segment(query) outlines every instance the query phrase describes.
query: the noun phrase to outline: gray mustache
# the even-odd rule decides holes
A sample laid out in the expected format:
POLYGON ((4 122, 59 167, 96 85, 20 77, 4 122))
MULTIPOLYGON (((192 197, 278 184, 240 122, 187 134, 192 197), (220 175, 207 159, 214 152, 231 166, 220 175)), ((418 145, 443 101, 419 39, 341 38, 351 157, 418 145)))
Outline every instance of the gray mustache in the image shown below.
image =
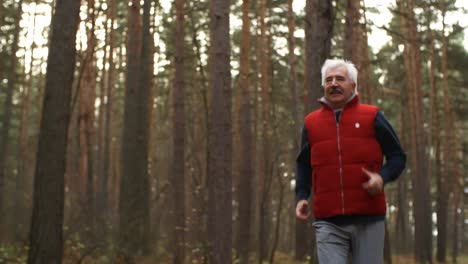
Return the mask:
POLYGON ((343 92, 341 88, 337 87, 332 87, 329 91, 329 93, 341 92, 342 93, 343 92))

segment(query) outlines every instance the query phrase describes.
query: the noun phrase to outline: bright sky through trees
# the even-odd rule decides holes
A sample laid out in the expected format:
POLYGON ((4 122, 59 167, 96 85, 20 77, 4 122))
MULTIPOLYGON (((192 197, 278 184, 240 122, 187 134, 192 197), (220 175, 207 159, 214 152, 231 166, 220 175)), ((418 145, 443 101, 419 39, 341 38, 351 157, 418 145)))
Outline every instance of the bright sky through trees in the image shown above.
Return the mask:
MULTIPOLYGON (((24 12, 21 23, 21 27, 23 31, 20 42, 20 47, 31 47, 33 44, 33 38, 37 48, 36 48, 33 55, 36 59, 47 58, 47 49, 46 45, 51 12, 50 7, 51 0, 47 0, 36 6, 35 3, 24 5, 24 12), (36 18, 34 22, 33 15, 36 11, 36 18), (36 29, 33 33, 34 23, 36 23, 36 29)), ((393 0, 382 0, 378 1, 366 0, 366 6, 367 10, 376 9, 378 13, 367 11, 366 16, 371 25, 369 37, 369 45, 373 47, 374 51, 378 51, 386 43, 391 40, 386 31, 380 27, 388 25, 392 18, 392 14, 388 8, 394 8, 395 4, 393 0)), ((448 13, 446 19, 447 26, 458 23, 465 28, 464 48, 468 50, 468 20, 463 10, 468 8, 468 0, 457 0, 456 5, 457 11, 448 13)), ((84 23, 81 23, 78 34, 78 48, 82 50, 86 48, 86 37, 84 23)), ((18 57, 25 57, 25 62, 26 72, 29 72, 29 65, 31 49, 20 49, 17 54, 18 57)), ((279 52, 286 53, 287 51, 286 39, 282 40, 277 37, 275 47, 279 52)), ((231 14, 231 24, 233 29, 241 29, 241 19, 231 14)), ((296 0, 293 6, 296 13, 303 13, 305 2, 296 0)), ((165 12, 168 12, 171 7, 173 0, 161 0, 160 2, 165 12)), ((159 37, 156 32, 155 37, 155 43, 159 44, 163 54, 166 46, 159 42, 159 37)), ((104 32, 97 31, 96 35, 99 41, 104 41, 104 32)), ((98 51, 98 66, 102 68, 102 51, 98 51)), ((296 37, 303 37, 304 35, 302 28, 297 28, 296 37)), ((86 7, 82 5, 81 16, 83 20, 86 16, 86 7)), ((440 30, 442 26, 440 21, 436 21, 433 26, 440 30)), ((102 24, 104 19, 98 18, 97 25, 102 24)), ((43 63, 41 70, 45 73, 45 66, 43 63)), ((204 36, 198 36, 200 41, 203 41, 204 36)), ((156 65, 155 70, 157 72, 160 65, 156 65)), ((161 21, 157 17, 155 21, 161 21)), ((160 62, 165 64, 164 59, 160 62)))

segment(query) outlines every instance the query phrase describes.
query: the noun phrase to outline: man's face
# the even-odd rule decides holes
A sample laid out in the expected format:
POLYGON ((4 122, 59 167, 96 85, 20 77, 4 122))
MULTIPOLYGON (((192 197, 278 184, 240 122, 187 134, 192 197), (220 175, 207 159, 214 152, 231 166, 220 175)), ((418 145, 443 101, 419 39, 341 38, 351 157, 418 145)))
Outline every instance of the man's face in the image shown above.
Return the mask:
POLYGON ((325 97, 334 109, 339 109, 344 107, 346 103, 350 98, 353 94, 355 89, 355 84, 349 79, 347 70, 343 67, 337 67, 328 69, 325 75, 325 82, 324 87, 325 97))

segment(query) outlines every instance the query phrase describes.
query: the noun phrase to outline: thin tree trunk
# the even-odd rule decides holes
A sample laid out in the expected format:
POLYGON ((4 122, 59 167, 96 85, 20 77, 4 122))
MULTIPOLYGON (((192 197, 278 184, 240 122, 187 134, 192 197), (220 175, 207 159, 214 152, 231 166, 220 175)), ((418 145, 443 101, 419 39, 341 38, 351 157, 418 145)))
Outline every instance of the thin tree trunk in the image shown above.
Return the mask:
POLYGON ((294 125, 293 126, 293 131, 292 136, 294 144, 294 147, 291 152, 292 160, 294 162, 296 154, 300 147, 299 138, 301 127, 300 129, 299 109, 297 89, 297 73, 296 68, 297 62, 297 58, 295 54, 296 43, 294 35, 295 29, 295 17, 293 7, 293 0, 288 0, 287 14, 288 20, 288 53, 289 75, 289 86, 291 94, 291 106, 294 125))
POLYGON ((432 225, 430 203, 427 203, 427 199, 430 195, 430 183, 427 175, 426 156, 425 151, 426 141, 423 126, 423 118, 421 82, 421 67, 419 45, 417 41, 417 28, 416 21, 414 17, 414 5, 413 0, 409 0, 407 6, 403 6, 403 2, 400 0, 397 3, 399 10, 403 15, 401 16, 402 26, 402 30, 405 37, 405 52, 404 56, 406 72, 406 78, 408 82, 409 91, 409 103, 411 126, 411 159, 413 182, 412 184, 414 197, 415 241, 415 257, 418 262, 423 263, 432 263, 432 231, 432 225))
MULTIPOLYGON (((437 214, 437 250, 436 257, 438 262, 445 262, 446 254, 447 226, 448 208, 448 199, 445 178, 447 174, 441 172, 442 167, 441 163, 440 138, 440 126, 439 103, 435 74, 436 76, 436 65, 434 45, 435 33, 434 31, 430 30, 430 76, 431 98, 431 108, 433 120, 433 126, 432 126, 435 151, 435 163, 434 174, 437 184, 437 206, 436 210, 437 214)), ((432 14, 428 20, 428 21, 432 21, 432 14)), ((444 156, 448 154, 445 152, 444 156)))
MULTIPOLYGON (((409 213, 408 190, 408 181, 407 177, 403 177, 398 181, 397 204, 397 217, 395 229, 395 251, 399 254, 406 254, 410 252, 409 248, 410 244, 409 227, 409 213)), ((406 113, 402 111, 399 116, 400 122, 400 130, 402 146, 409 146, 408 133, 406 133, 408 126, 408 121, 406 117, 406 113)), ((408 100, 406 95, 407 95, 406 87, 402 85, 401 92, 400 104, 402 108, 407 104, 408 100)))
POLYGON ((4 3, 3 2, 5 1, 1 0, 0 1, 0 27, 3 26, 4 20, 4 5, 3 7, 4 3))
POLYGON ((153 74, 154 70, 152 65, 154 65, 153 38, 150 29, 151 4, 153 0, 145 0, 143 8, 142 44, 140 74, 140 78, 139 82, 140 88, 138 102, 138 115, 140 120, 138 133, 139 139, 139 145, 140 153, 138 159, 138 165, 141 169, 141 176, 139 190, 140 199, 139 206, 137 211, 140 219, 140 224, 141 247, 144 255, 148 255, 150 251, 150 192, 148 163, 149 145, 150 118, 153 101, 151 89, 153 81, 153 74))
POLYGON ((270 125, 270 88, 271 84, 270 77, 270 52, 269 37, 267 34, 269 25, 266 22, 268 0, 260 0, 259 20, 260 28, 259 51, 261 79, 262 117, 261 115, 262 125, 262 150, 261 161, 262 171, 259 175, 259 187, 258 191, 259 197, 259 235, 258 262, 260 263, 268 258, 268 249, 269 219, 268 214, 269 192, 268 183, 271 176, 270 164, 271 160, 270 146, 271 142, 271 134, 269 129, 270 125))
MULTIPOLYGON (((102 207, 102 195, 101 193, 104 175, 104 164, 105 142, 105 123, 106 99, 107 92, 106 92, 108 77, 107 78, 106 64, 108 60, 108 55, 109 37, 111 34, 108 29, 108 22, 111 11, 112 13, 112 8, 113 7, 109 6, 105 14, 104 29, 105 38, 103 48, 103 66, 101 70, 100 81, 98 120, 97 125, 97 135, 96 168, 96 202, 95 204, 96 208, 96 212, 100 212, 100 208, 102 207)), ((102 222, 102 213, 99 217, 99 222, 102 222)), ((101 9, 104 2, 101 2, 101 9)), ((103 230, 100 226, 98 230, 103 230)), ((111 5, 113 3, 108 3, 111 5)))
POLYGON ((110 16, 109 49, 109 66, 107 78, 108 78, 107 82, 106 97, 107 97, 105 111, 105 125, 104 142, 103 165, 103 172, 101 176, 100 193, 102 195, 100 199, 101 205, 99 209, 104 219, 105 219, 108 212, 109 200, 108 190, 110 174, 110 158, 112 146, 111 133, 113 102, 114 98, 113 93, 115 88, 116 68, 114 56, 116 33, 114 27, 117 11, 116 0, 110 0, 110 16))
MULTIPOLYGON (((331 40, 333 28, 333 17, 332 4, 330 0, 306 0, 305 34, 306 38, 304 76, 304 90, 309 96, 305 96, 304 107, 304 114, 308 114, 312 110, 318 109, 319 105, 316 101, 323 95, 321 81, 321 67, 325 60, 330 56, 331 44, 331 40)), ((308 232, 312 228, 308 222, 296 219, 296 259, 301 260, 305 257, 306 252, 310 252, 310 263, 316 263, 315 236, 315 232, 308 232), (311 233, 313 234, 311 238, 307 235, 311 233)))
MULTIPOLYGON (((453 228, 452 253, 452 263, 457 263, 457 259, 459 254, 460 246, 460 239, 465 233, 459 232, 460 226, 465 223, 460 221, 463 211, 464 207, 460 206, 461 204, 461 195, 464 189, 462 188, 463 184, 463 179, 460 174, 458 164, 459 157, 458 153, 462 153, 462 151, 459 151, 455 144, 460 141, 456 141, 456 135, 453 135, 451 144, 452 144, 454 150, 453 171, 453 194, 454 198, 453 203, 453 207, 454 217, 452 226, 453 228)), ((454 123, 454 129, 456 132, 456 127, 454 123)))
POLYGON ((276 210, 276 222, 274 235, 273 239, 271 252, 270 254, 269 263, 272 264, 274 263, 274 260, 275 254, 278 244, 282 216, 281 214, 283 206, 284 200, 284 191, 286 183, 287 182, 284 182, 282 178, 283 178, 281 171, 278 171, 277 180, 279 184, 279 191, 278 204, 276 210))
POLYGON ((141 130, 141 126, 145 117, 140 116, 140 101, 142 94, 140 81, 141 79, 140 75, 143 71, 142 67, 142 24, 140 10, 140 1, 136 0, 132 0, 128 12, 128 28, 127 63, 125 101, 125 106, 122 137, 121 175, 120 180, 119 213, 119 226, 120 236, 119 240, 121 248, 128 257, 141 254, 141 247, 144 243, 142 239, 143 223, 145 200, 145 194, 144 189, 149 186, 143 184, 146 177, 147 179, 147 167, 141 165, 146 164, 146 160, 141 160, 146 154, 144 149, 140 148, 144 139, 144 135, 140 134, 141 130))
POLYGON ((184 65, 185 61, 184 48, 185 31, 184 33, 185 15, 185 0, 175 0, 176 10, 176 25, 175 34, 176 38, 175 71, 175 79, 173 97, 172 103, 174 112, 173 115, 173 138, 171 176, 171 181, 174 205, 173 206, 173 216, 174 256, 173 264, 181 264, 185 263, 185 234, 186 230, 185 207, 185 133, 185 84, 184 65))
POLYGON ((330 56, 331 46, 331 40, 333 28, 333 17, 332 4, 330 0, 307 0, 306 5, 306 30, 305 28, 306 40, 305 77, 305 89, 311 90, 308 110, 311 111, 320 107, 316 100, 322 96, 323 92, 321 81, 321 67, 325 60, 330 56))
POLYGON ((232 263, 232 202, 231 161, 232 141, 231 122, 231 88, 230 55, 229 18, 230 0, 211 0, 210 4, 211 40, 211 54, 210 58, 211 66, 211 76, 210 80, 211 98, 211 113, 209 125, 208 181, 209 191, 209 211, 208 215, 209 235, 209 240, 211 248, 210 257, 210 263, 232 263))
MULTIPOLYGON (((22 11, 23 0, 19 0, 15 16, 15 20, 13 37, 13 41, 11 45, 10 62, 9 68, 7 72, 8 84, 6 89, 6 93, 3 110, 2 123, 1 121, 2 127, 0 131, 0 215, 4 216, 8 215, 6 208, 4 197, 6 192, 5 183, 7 172, 7 158, 9 155, 9 146, 10 142, 9 139, 13 105, 13 93, 17 84, 17 59, 16 54, 19 45, 20 23, 22 11)), ((0 217, 0 241, 7 237, 4 235, 10 232, 5 228, 6 221, 6 217, 0 217)))
POLYGON ((374 104, 374 86, 371 79, 371 61, 369 57, 369 51, 368 38, 367 31, 368 33, 367 23, 365 2, 362 0, 362 6, 361 10, 363 23, 359 23, 359 28, 357 33, 359 38, 358 43, 358 48, 357 52, 359 57, 357 66, 359 72, 358 79, 359 91, 363 102, 374 104))
POLYGON ((90 27, 87 31, 87 49, 85 52, 85 57, 82 63, 82 70, 83 74, 78 88, 80 101, 79 108, 79 131, 80 159, 79 175, 81 186, 78 196, 80 201, 84 201, 86 213, 82 216, 88 228, 87 237, 89 240, 94 236, 95 230, 94 188, 94 175, 93 171, 94 151, 94 121, 96 77, 97 70, 95 64, 95 55, 96 37, 94 33, 95 25, 95 15, 94 0, 88 0, 88 23, 90 23, 90 27))
POLYGON ((360 0, 347 0, 345 23, 345 29, 344 50, 343 55, 344 53, 344 59, 351 61, 357 65, 359 65, 359 42, 360 38, 361 26, 359 22, 360 18, 360 0))
MULTIPOLYGON (((197 213, 193 224, 197 227, 197 231, 193 234, 196 239, 203 241, 201 244, 201 250, 192 255, 196 258, 206 262, 208 258, 209 252, 208 238, 207 229, 208 228, 204 217, 207 215, 207 203, 204 197, 207 185, 207 178, 208 138, 207 134, 209 129, 208 125, 209 121, 208 90, 208 80, 202 58, 202 45, 198 39, 200 28, 199 23, 194 15, 195 12, 187 12, 190 20, 189 26, 191 26, 191 38, 194 49, 196 60, 196 71, 199 75, 198 82, 200 86, 197 97, 202 99, 201 110, 202 114, 200 125, 194 128, 195 132, 194 137, 199 140, 192 142, 192 148, 199 150, 197 162, 200 174, 199 177, 191 177, 196 183, 198 190, 195 194, 197 202, 197 208, 200 208, 197 213)), ((194 2, 189 0, 193 7, 194 2)), ((201 101, 198 99, 194 99, 196 102, 201 101)), ((187 113, 194 113, 191 111, 187 113)))
POLYGON ((252 153, 250 151, 252 147, 252 127, 250 97, 250 65, 249 61, 250 53, 250 19, 249 15, 250 5, 250 0, 243 0, 242 7, 242 37, 241 42, 239 87, 240 91, 240 102, 239 125, 238 125, 240 137, 239 153, 241 155, 239 163, 240 181, 238 193, 239 209, 239 233, 237 245, 240 264, 247 264, 249 260, 251 241, 251 230, 252 208, 251 204, 253 188, 252 189, 253 175, 252 153))
POLYGON ((30 234, 30 241, 28 257, 28 264, 53 263, 62 263, 63 245, 62 231, 64 202, 64 191, 65 157, 67 145, 67 138, 70 115, 71 94, 75 61, 75 41, 79 18, 80 2, 71 0, 59 0, 56 5, 54 14, 52 18, 52 36, 49 49, 45 94, 43 108, 43 116, 40 129, 34 187, 34 201, 30 234))
MULTIPOLYGON (((457 158, 455 126, 454 114, 450 102, 450 94, 448 82, 447 65, 447 38, 445 34, 445 21, 447 9, 446 2, 443 0, 441 4, 442 18, 442 87, 444 99, 444 129, 445 133, 444 156, 444 175, 453 175, 451 180, 449 177, 445 182, 446 192, 448 195, 448 182, 452 181, 453 197, 453 224, 452 259, 453 263, 457 263, 459 241, 458 241, 459 233, 458 235, 459 223, 458 224, 459 216, 459 211, 460 196, 458 172, 457 165, 458 165, 457 158)), ((443 256, 445 259, 445 250, 443 256)))
MULTIPOLYGON (((26 211, 28 207, 26 199, 24 198, 26 193, 29 193, 28 180, 30 179, 29 168, 32 158, 31 153, 33 153, 31 143, 29 139, 30 133, 30 120, 32 104, 33 82, 34 55, 36 44, 34 39, 31 46, 30 60, 28 78, 28 82, 23 91, 21 98, 20 120, 18 132, 18 158, 16 183, 15 202, 14 219, 16 219, 15 238, 16 241, 24 240, 27 233, 27 217, 26 211)), ((32 34, 35 35, 36 31, 36 26, 37 0, 33 15, 33 23, 32 34)))
MULTIPOLYGON (((296 70, 297 60, 295 53, 296 44, 294 34, 296 26, 295 25, 295 17, 293 7, 293 0, 288 0, 287 14, 288 20, 288 37, 289 69, 289 84, 291 95, 291 105, 293 120, 294 123, 292 136, 293 142, 293 146, 291 153, 291 161, 294 165, 296 156, 300 148, 300 128, 301 124, 299 116, 299 102, 297 88, 297 74, 296 70)), ((308 247, 307 243, 310 239, 309 232, 303 232, 308 228, 307 222, 298 219, 294 216, 295 226, 295 240, 296 244, 295 249, 295 256, 296 260, 302 260, 306 254, 308 247)), ((295 197, 293 196, 292 202, 295 203, 295 197)), ((303 90, 307 93, 307 89, 303 90)))

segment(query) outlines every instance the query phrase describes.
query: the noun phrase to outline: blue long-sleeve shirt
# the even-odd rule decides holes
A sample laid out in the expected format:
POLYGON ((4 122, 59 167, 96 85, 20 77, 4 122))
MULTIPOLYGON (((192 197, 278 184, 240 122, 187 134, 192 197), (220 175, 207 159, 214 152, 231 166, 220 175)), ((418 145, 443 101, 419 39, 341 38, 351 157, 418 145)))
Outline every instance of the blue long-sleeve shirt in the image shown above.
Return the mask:
MULTIPOLYGON (((383 155, 385 156, 385 162, 379 173, 382 177, 385 184, 394 180, 399 177, 405 167, 406 161, 406 155, 403 150, 400 142, 392 127, 381 112, 378 112, 374 122, 374 127, 377 140, 381 147, 383 155)), ((311 194, 312 182, 311 175, 313 169, 310 162, 310 147, 306 127, 304 126, 302 130, 301 144, 301 148, 296 160, 296 186, 295 188, 297 201, 301 200, 308 199, 311 194)), ((336 112, 336 119, 339 123, 340 111, 336 112)))

